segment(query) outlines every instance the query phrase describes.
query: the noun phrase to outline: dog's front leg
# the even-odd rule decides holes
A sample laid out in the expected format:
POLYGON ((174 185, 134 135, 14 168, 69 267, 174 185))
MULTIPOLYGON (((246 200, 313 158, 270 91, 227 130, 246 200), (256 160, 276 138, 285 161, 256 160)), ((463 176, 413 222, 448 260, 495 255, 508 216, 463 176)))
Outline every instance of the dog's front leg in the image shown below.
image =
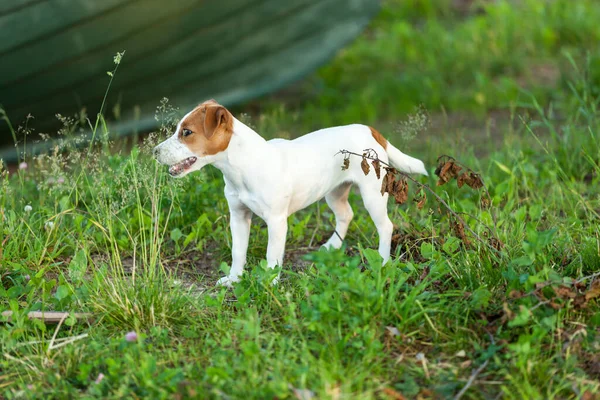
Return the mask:
POLYGON ((247 250, 248 246, 251 223, 252 212, 237 199, 228 197, 228 201, 230 210, 230 224, 232 236, 232 265, 228 276, 219 279, 217 285, 229 286, 233 283, 239 281, 241 275, 246 262, 247 250))
MULTIPOLYGON (((268 230, 267 264, 268 268, 272 269, 278 266, 282 266, 284 256, 287 232, 287 217, 283 216, 279 216, 277 217, 272 217, 267 220, 268 230)), ((279 280, 279 275, 273 280, 272 284, 277 284, 279 280)))

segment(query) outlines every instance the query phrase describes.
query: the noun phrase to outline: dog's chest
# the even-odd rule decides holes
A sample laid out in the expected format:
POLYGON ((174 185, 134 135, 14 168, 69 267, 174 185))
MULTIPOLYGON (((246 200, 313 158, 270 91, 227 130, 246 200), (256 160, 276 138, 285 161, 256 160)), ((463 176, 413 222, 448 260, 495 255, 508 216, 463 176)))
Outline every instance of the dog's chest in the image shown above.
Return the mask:
POLYGON ((226 179, 226 192, 235 197, 240 202, 258 216, 264 219, 267 218, 271 211, 272 205, 267 197, 265 198, 264 194, 259 191, 255 191, 253 190, 243 183, 239 184, 233 184, 226 179))
POLYGON ((243 204, 247 207, 255 214, 262 218, 264 218, 268 215, 270 206, 261 199, 251 193, 247 191, 242 191, 238 193, 238 197, 243 204))

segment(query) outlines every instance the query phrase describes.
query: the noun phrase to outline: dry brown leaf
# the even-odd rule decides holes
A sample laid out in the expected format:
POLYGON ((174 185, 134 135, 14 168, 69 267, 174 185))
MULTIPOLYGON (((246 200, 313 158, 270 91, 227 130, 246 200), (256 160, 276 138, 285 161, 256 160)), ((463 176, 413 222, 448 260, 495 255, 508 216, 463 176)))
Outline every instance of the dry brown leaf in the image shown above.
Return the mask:
MULTIPOLYGON (((566 299, 572 299, 572 303, 574 307, 578 308, 583 309, 587 308, 589 301, 594 299, 600 297, 600 280, 595 280, 590 286, 588 290, 582 293, 565 286, 553 287, 553 289, 556 294, 557 298, 566 299)), ((575 284, 575 288, 577 288, 577 284, 575 284)), ((550 305, 555 308, 553 304, 550 305)))
POLYGON ((350 162, 349 158, 344 158, 343 164, 341 168, 343 170, 347 170, 349 168, 349 164, 350 162))
POLYGON ((365 175, 369 175, 368 174, 370 170, 370 167, 368 163, 366 157, 365 159, 364 155, 361 164, 361 168, 362 170, 365 175))
POLYGON ((481 179, 480 175, 470 171, 461 174, 457 179, 457 186, 460 188, 465 184, 474 189, 478 189, 483 187, 483 182, 481 179))
POLYGON ((464 185, 465 181, 469 179, 468 173, 466 172, 465 172, 458 176, 457 181, 457 186, 460 188, 464 185))
POLYGON ((396 177, 395 174, 395 170, 391 169, 389 169, 387 174, 391 174, 390 177, 387 182, 387 187, 386 191, 391 194, 393 194, 395 190, 396 184, 396 180, 395 182, 396 177))
POLYGON ((510 291, 508 296, 512 299, 517 299, 523 297, 524 294, 521 291, 515 290, 514 289, 510 291))
POLYGON ((463 224, 461 223, 463 222, 456 221, 452 223, 452 227, 457 238, 459 238, 465 245, 469 245, 470 243, 469 239, 468 238, 465 233, 465 229, 463 224))
POLYGON ((585 297, 586 301, 588 301, 595 298, 600 297, 600 280, 595 280, 591 285, 589 290, 585 293, 585 297))
POLYGON ((445 162, 440 159, 438 159, 439 163, 434 172, 436 176, 439 176, 443 166, 445 165, 445 162))
POLYGON ((393 175, 388 171, 387 171, 383 178, 380 192, 382 196, 386 193, 388 192, 388 182, 391 180, 393 180, 393 175))
POLYGON ((474 189, 478 189, 484 186, 483 182, 479 174, 473 173, 475 172, 471 172, 469 173, 470 179, 467 183, 470 187, 474 189))
POLYGON ((578 289, 582 290, 586 288, 587 285, 586 284, 584 281, 578 281, 574 283, 574 286, 578 289))
POLYGON ((420 281, 422 281, 428 276, 430 271, 430 267, 429 266, 425 266, 419 278, 420 281))
POLYGON ((446 183, 452 179, 457 177, 462 168, 456 164, 452 159, 442 164, 437 168, 435 172, 439 179, 437 185, 440 186, 446 183))
POLYGON ((581 295, 576 297, 573 299, 573 304, 576 308, 580 308, 582 309, 587 308, 588 304, 588 302, 585 297, 585 295, 581 295))
POLYGON ((501 251, 504 245, 500 240, 494 237, 490 237, 488 240, 489 245, 493 248, 498 251, 501 251))
POLYGON ((392 399, 397 400, 406 400, 406 397, 392 388, 387 388, 387 387, 382 390, 382 391, 385 395, 392 399))
POLYGON ((430 389, 424 388, 417 394, 417 400, 422 400, 435 398, 433 393, 430 389))
POLYGON ((374 159, 371 163, 375 171, 378 180, 381 176, 381 167, 380 162, 378 159, 374 159))
POLYGON ((480 203, 482 209, 486 209, 490 208, 491 203, 489 198, 486 196, 481 198, 480 203))
POLYGON ((562 304, 561 306, 560 304, 553 301, 552 300, 549 304, 553 309, 557 310, 561 308, 562 308, 562 304))
POLYGON ((427 199, 426 192, 423 191, 421 194, 421 196, 417 203, 417 207, 419 210, 423 208, 425 204, 427 199))
POLYGON ((558 298, 565 299, 573 299, 577 297, 577 293, 569 288, 569 287, 564 286, 561 286, 557 287, 553 287, 553 289, 558 298))
POLYGON ((407 201, 408 197, 408 184, 406 180, 407 179, 402 178, 395 183, 393 191, 391 192, 394 196, 396 203, 400 204, 404 204, 407 201))
POLYGON ((581 400, 596 400, 600 399, 600 394, 591 392, 590 390, 586 390, 583 394, 582 393, 581 400))

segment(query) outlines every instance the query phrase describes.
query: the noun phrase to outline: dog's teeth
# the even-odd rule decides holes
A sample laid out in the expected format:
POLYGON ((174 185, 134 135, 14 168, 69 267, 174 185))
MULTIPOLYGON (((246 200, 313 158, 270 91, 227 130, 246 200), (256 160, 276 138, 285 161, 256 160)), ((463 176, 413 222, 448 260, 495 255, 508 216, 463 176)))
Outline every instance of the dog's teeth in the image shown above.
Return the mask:
POLYGON ((176 175, 180 173, 182 168, 178 165, 174 165, 169 168, 169 173, 172 175, 176 175))
POLYGON ((178 175, 182 173, 183 171, 188 169, 196 162, 197 158, 195 157, 189 157, 178 163, 173 165, 169 168, 169 173, 172 175, 178 175))
POLYGON ((182 165, 185 170, 186 169, 190 168, 196 160, 196 157, 190 157, 186 159, 182 162, 182 165))

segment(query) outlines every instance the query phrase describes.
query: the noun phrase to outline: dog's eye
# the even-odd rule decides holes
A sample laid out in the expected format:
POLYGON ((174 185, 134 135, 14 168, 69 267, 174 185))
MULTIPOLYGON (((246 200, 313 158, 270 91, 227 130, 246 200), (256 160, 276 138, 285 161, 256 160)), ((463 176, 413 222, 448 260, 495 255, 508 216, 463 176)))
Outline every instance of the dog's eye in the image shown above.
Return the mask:
POLYGON ((185 138, 186 137, 192 134, 192 131, 188 129, 184 129, 182 130, 182 134, 185 138))

